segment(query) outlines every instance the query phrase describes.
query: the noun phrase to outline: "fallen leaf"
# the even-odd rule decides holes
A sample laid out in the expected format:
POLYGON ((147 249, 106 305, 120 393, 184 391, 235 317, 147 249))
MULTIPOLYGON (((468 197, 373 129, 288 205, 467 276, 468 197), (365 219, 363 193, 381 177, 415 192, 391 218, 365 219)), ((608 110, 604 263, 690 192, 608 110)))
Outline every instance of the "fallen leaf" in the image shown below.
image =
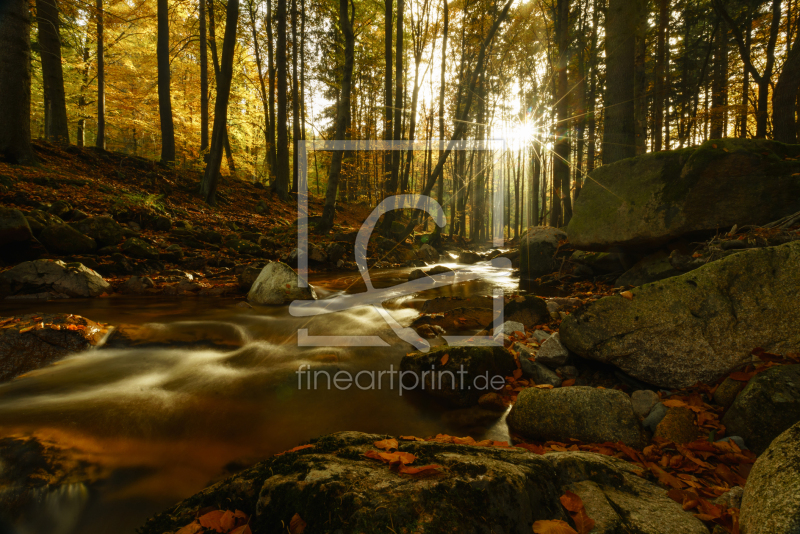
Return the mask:
POLYGON ((441 365, 444 366, 449 360, 449 353, 447 353, 443 355, 440 361, 441 365))
POLYGON ((203 526, 196 520, 191 523, 185 526, 176 532, 176 534, 195 534, 199 533, 203 531, 203 526))
POLYGON ((280 453, 276 453, 275 456, 280 456, 284 454, 294 452, 305 449, 309 448, 313 448, 315 446, 312 444, 308 444, 306 445, 301 445, 280 453))
POLYGON ((296 512, 290 521, 289 528, 290 534, 303 534, 307 526, 306 522, 299 516, 296 512))
POLYGON ((562 383, 562 387, 565 387, 572 386, 575 384, 576 380, 574 379, 567 379, 569 380, 564 380, 562 383))
POLYGON ((397 440, 393 438, 383 440, 374 442, 374 446, 377 448, 387 450, 394 449, 398 449, 398 444, 397 440))
POLYGON ((410 441, 426 441, 422 438, 421 438, 413 436, 402 436, 401 434, 400 438, 401 440, 410 441))
POLYGON ((213 529, 218 533, 222 533, 225 532, 220 524, 220 520, 224 513, 222 510, 214 510, 216 511, 209 512, 205 514, 199 518, 199 522, 203 527, 213 529))
POLYGON ((533 523, 532 529, 534 534, 579 534, 567 523, 560 520, 540 520, 533 523))
POLYGON ((229 534, 252 534, 252 532, 249 526, 250 525, 245 524, 238 527, 230 532, 229 534))
POLYGON ((620 296, 629 300, 633 300, 633 295, 631 291, 624 291, 620 293, 620 296))
POLYGON ((539 384, 532 387, 540 389, 552 389, 554 386, 550 384, 539 384))
POLYGON ((436 471, 442 467, 436 464, 432 464, 424 466, 416 467, 409 467, 405 465, 401 465, 399 471, 400 473, 412 475, 419 475, 426 476, 435 474, 436 471))
POLYGON ((231 530, 236 527, 236 519, 233 512, 226 510, 219 519, 219 523, 224 532, 227 532, 231 530))

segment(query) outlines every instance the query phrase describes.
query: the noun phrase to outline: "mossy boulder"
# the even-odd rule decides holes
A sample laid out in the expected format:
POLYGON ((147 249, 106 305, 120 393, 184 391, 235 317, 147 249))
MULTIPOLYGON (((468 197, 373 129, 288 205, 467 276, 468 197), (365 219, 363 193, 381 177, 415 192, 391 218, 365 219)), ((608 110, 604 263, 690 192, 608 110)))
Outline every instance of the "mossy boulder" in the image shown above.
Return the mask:
POLYGON ((155 247, 142 239, 135 237, 128 237, 121 247, 122 252, 129 257, 140 259, 159 259, 159 252, 155 247))
POLYGON ((120 243, 123 239, 123 229, 111 216, 100 216, 96 217, 91 217, 69 224, 82 233, 94 239, 100 247, 112 246, 120 243))
POLYGON ((458 347, 440 346, 432 349, 428 353, 418 352, 410 353, 403 357, 400 364, 400 371, 408 373, 413 373, 414 377, 404 376, 403 382, 407 388, 419 388, 432 396, 439 398, 452 406, 465 407, 477 404, 479 397, 488 392, 500 389, 505 385, 504 377, 510 375, 516 368, 515 358, 502 346, 464 346, 458 347))
POLYGON ((97 244, 94 239, 83 234, 79 231, 67 224, 53 224, 44 228, 41 232, 39 238, 40 242, 44 245, 47 250, 53 253, 67 255, 93 253, 97 248, 97 244))
POLYGON ((751 351, 758 346, 775 353, 800 351, 800 308, 796 299, 800 291, 800 242, 791 242, 781 246, 747 250, 706 265, 688 273, 632 289, 632 300, 616 295, 603 298, 566 317, 560 325, 561 342, 570 350, 584 357, 615 365, 627 374, 645 382, 663 387, 687 387, 699 382, 711 383, 751 358, 751 351))
POLYGON ((558 499, 568 488, 577 493, 586 504, 590 518, 603 514, 605 526, 595 530, 599 534, 619 532, 646 532, 652 534, 708 534, 707 527, 667 496, 667 491, 637 476, 637 466, 608 456, 584 452, 563 452, 537 455, 518 448, 477 446, 431 441, 399 441, 399 451, 415 456, 411 466, 438 465, 426 478, 402 474, 378 461, 366 458, 364 454, 382 452, 373 445, 388 436, 341 431, 312 441, 313 447, 276 456, 208 488, 148 520, 139 530, 140 534, 161 534, 175 531, 195 520, 198 510, 208 507, 243 511, 252 516, 250 526, 254 534, 282 532, 296 513, 307 523, 306 532, 390 534, 403 532, 430 533, 456 532, 466 534, 489 533, 530 534, 534 521, 558 519, 574 525, 558 499))
POLYGON ((757 453, 763 452, 776 437, 793 425, 800 422, 800 365, 784 365, 771 368, 754 376, 737 396, 722 419, 728 434, 741 436, 749 448, 757 453))
POLYGON ((287 304, 295 300, 308 300, 315 299, 316 295, 311 286, 300 287, 298 283, 298 276, 292 268, 281 262, 269 262, 260 272, 253 283, 248 293, 248 301, 254 304, 263 305, 278 305, 287 304))
POLYGON ((573 438, 589 443, 622 442, 632 447, 642 448, 647 442, 647 436, 641 427, 628 395, 618 390, 610 389, 601 389, 585 386, 573 386, 564 388, 550 389, 526 388, 519 395, 507 418, 508 428, 524 437, 541 442, 552 440, 566 442, 573 438))
POLYGON ((615 284, 617 287, 634 286, 638 286, 675 276, 683 274, 683 272, 674 268, 670 262, 669 255, 664 251, 660 251, 652 255, 645 257, 624 273, 617 279, 615 284))
POLYGON ((709 141, 696 148, 652 153, 601 166, 591 173, 574 205, 574 212, 567 228, 570 243, 577 249, 599 251, 655 247, 681 236, 727 229, 735 225, 764 224, 800 210, 800 159, 800 145, 788 145, 766 140, 723 139, 709 141))
POLYGON ((556 256, 560 242, 567 239, 567 234, 560 229, 549 227, 531 227, 521 236, 520 247, 520 276, 532 279, 551 273, 558 268, 556 256))

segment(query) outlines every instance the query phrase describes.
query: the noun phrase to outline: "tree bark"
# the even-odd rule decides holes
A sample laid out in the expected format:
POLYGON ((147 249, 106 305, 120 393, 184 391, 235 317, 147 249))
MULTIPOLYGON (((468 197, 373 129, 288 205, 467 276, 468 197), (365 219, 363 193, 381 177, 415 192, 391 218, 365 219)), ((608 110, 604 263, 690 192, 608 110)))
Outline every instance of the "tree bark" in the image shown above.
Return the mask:
POLYGON ((800 31, 798 31, 793 44, 774 89, 772 102, 773 116, 773 131, 775 140, 785 143, 793 144, 797 142, 797 130, 795 116, 797 98, 800 87, 800 31))
POLYGON ((96 147, 104 151, 106 146, 105 139, 105 83, 104 60, 104 23, 103 0, 96 0, 97 18, 97 92, 97 124, 96 147))
POLYGON ((233 72, 233 59, 236 41, 237 26, 239 13, 239 0, 228 0, 226 11, 226 24, 222 52, 220 72, 217 78, 217 95, 215 103, 215 113, 209 158, 201 184, 200 192, 208 204, 215 205, 215 195, 219 178, 219 172, 222 159, 224 140, 226 136, 227 111, 233 72))
POLYGON ((557 119, 555 132, 554 163, 553 171, 554 179, 557 189, 556 194, 560 196, 560 202, 554 202, 554 208, 551 214, 551 226, 567 225, 572 215, 570 172, 570 163, 571 151, 569 135, 568 96, 568 80, 567 67, 569 63, 569 0, 557 0, 556 9, 556 39, 558 50, 558 58, 556 66, 555 101, 557 119))
MULTIPOLYGON (((445 134, 444 114, 445 98, 446 60, 448 32, 449 28, 449 8, 447 0, 443 0, 443 27, 440 81, 439 108, 439 138, 440 144, 439 155, 441 156, 444 148, 442 144, 444 140, 445 134)), ((444 178, 439 183, 437 201, 441 204, 443 203, 444 185, 444 178)), ((453 208, 454 204, 451 201, 450 226, 450 233, 452 236, 452 230, 455 220, 455 211, 453 208)), ((430 172, 427 179, 430 180, 430 172)), ((431 163, 433 157, 431 152, 431 163)))
POLYGON ((31 56, 30 41, 30 10, 26 0, 10 0, 0 4, 0 126, 0 156, 11 164, 32 164, 36 162, 31 144, 30 121, 31 56))
MULTIPOLYGON (((335 140, 347 139, 350 120, 350 115, 352 75, 354 62, 354 51, 355 39, 352 26, 352 21, 348 14, 348 0, 339 0, 339 18, 340 28, 345 40, 345 61, 342 76, 341 90, 339 95, 337 108, 335 140)), ((316 229, 318 232, 325 233, 329 232, 333 224, 335 212, 338 185, 341 173, 342 160, 345 155, 343 151, 333 151, 329 172, 325 203, 321 220, 316 229)), ((351 0, 352 18, 355 18, 355 9, 351 0)))
POLYGON ((301 103, 299 96, 298 61, 297 20, 297 0, 292 0, 291 4, 292 44, 292 126, 293 133, 292 138, 294 144, 292 172, 292 180, 291 191, 296 194, 298 190, 298 158, 297 143, 300 138, 300 127, 299 114, 301 103))
POLYGON ((36 0, 36 6, 44 95, 45 137, 50 141, 62 143, 69 143, 69 136, 64 87, 62 63, 59 12, 56 0, 36 0))
MULTIPOLYGON (((212 58, 214 65, 216 83, 219 85, 220 69, 219 59, 217 54, 214 9, 213 1, 208 3, 209 25, 209 31, 210 37, 209 42, 212 54, 212 58)), ((235 165, 229 140, 229 135, 226 126, 223 141, 225 153, 229 169, 232 175, 236 173, 235 165)))
POLYGON ((208 111, 209 102, 207 44, 206 11, 206 0, 200 0, 199 26, 200 40, 200 87, 201 93, 200 97, 201 105, 201 145, 200 150, 203 152, 208 149, 209 141, 209 127, 208 129, 209 117, 208 111))
POLYGON ((77 127, 76 143, 78 147, 83 147, 85 143, 85 108, 88 104, 86 98, 86 92, 88 88, 89 80, 89 49, 85 39, 82 49, 83 62, 81 70, 82 82, 78 102, 79 115, 77 127))
POLYGON ((636 155, 634 88, 636 47, 635 38, 643 11, 644 0, 609 0, 606 18, 606 85, 602 163, 607 164, 636 155))
POLYGON ((270 167, 273 177, 277 162, 275 135, 275 123, 276 119, 275 104, 276 73, 274 64, 273 31, 272 0, 267 0, 266 18, 265 23, 267 34, 268 60, 268 65, 269 81, 268 85, 269 89, 269 98, 268 102, 269 108, 269 114, 268 133, 269 139, 268 148, 270 156, 270 167))
MULTIPOLYGON (((393 123, 393 101, 392 103, 393 89, 392 85, 393 77, 392 39, 393 19, 393 0, 385 0, 385 8, 384 12, 385 16, 384 26, 385 56, 384 115, 384 140, 388 141, 392 139, 393 123)), ((384 166, 383 183, 385 195, 392 194, 389 189, 393 155, 392 151, 387 151, 384 155, 384 166)))
POLYGON ((248 0, 248 7, 251 23, 251 32, 257 68, 258 77, 265 123, 264 131, 266 152, 265 157, 265 169, 268 177, 270 165, 270 148, 271 140, 269 135, 270 127, 270 118, 268 102, 268 97, 265 83, 262 63, 257 36, 257 30, 255 14, 255 10, 253 4, 253 0, 248 0))
POLYGON ((657 55, 655 71, 655 79, 653 105, 654 109, 653 146, 653 151, 656 152, 663 150, 664 107, 666 87, 665 80, 665 70, 669 68, 666 62, 666 49, 669 45, 666 38, 670 15, 670 0, 658 0, 658 7, 659 11, 658 20, 657 55))
POLYGON ((711 118, 710 139, 719 139, 725 136, 727 125, 726 107, 727 103, 728 57, 728 36, 725 22, 721 22, 719 26, 715 37, 716 41, 714 64, 714 74, 712 80, 712 95, 711 99, 712 105, 710 112, 711 118))
POLYGON ((278 30, 276 53, 277 73, 277 144, 275 178, 273 189, 281 200, 288 200, 289 196, 288 190, 289 186, 289 160, 287 126, 287 68, 286 61, 287 25, 286 0, 278 0, 276 14, 278 30))
POLYGON ((174 128, 172 115, 170 85, 169 38, 168 0, 157 0, 157 78, 161 135, 161 163, 170 163, 175 161, 175 149, 174 128))

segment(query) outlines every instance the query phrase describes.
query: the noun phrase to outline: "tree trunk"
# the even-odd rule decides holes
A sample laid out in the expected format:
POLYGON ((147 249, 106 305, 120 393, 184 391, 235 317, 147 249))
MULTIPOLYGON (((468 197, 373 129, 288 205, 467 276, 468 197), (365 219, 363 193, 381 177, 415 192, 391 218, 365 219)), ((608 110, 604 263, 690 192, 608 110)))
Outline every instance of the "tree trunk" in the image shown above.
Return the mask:
POLYGON ((267 34, 268 62, 268 69, 269 79, 268 88, 269 96, 268 100, 269 112, 268 133, 269 141, 268 146, 271 172, 274 174, 277 162, 275 135, 275 128, 276 116, 275 105, 276 73, 274 64, 273 31, 272 0, 267 0, 266 19, 265 23, 267 34))
MULTIPOLYGON (((747 139, 747 128, 748 120, 750 75, 745 67, 743 76, 741 103, 740 126, 739 137, 743 139, 747 139)), ((745 20, 746 33, 745 34, 745 53, 748 62, 749 59, 752 35, 752 19, 749 13, 745 20)))
MULTIPOLYGON (((388 141, 392 139, 393 122, 393 104, 392 100, 393 92, 392 84, 393 76, 392 40, 393 32, 393 0, 385 0, 385 8, 384 12, 385 16, 384 27, 385 53, 385 74, 384 97, 384 140, 388 141)), ((387 151, 384 155, 384 168, 383 183, 386 196, 394 193, 389 190, 393 151, 387 151)))
POLYGON ((297 20, 297 0, 292 0, 291 6, 292 42, 292 127, 293 134, 292 137, 294 144, 293 155, 292 180, 291 191, 296 194, 298 190, 298 158, 297 143, 300 139, 300 125, 299 114, 301 103, 299 96, 298 61, 297 20))
POLYGON ((157 79, 159 103, 159 111, 161 134, 161 163, 175 162, 175 148, 174 129, 171 104, 170 83, 169 36, 168 0, 157 0, 157 79))
POLYGON ((278 30, 276 53, 277 73, 277 120, 276 124, 277 134, 277 144, 275 177, 273 188, 281 200, 288 200, 289 178, 289 160, 287 126, 287 67, 286 62, 287 26, 286 0, 278 0, 276 14, 278 30))
POLYGON ((728 63, 728 51, 727 47, 728 39, 726 25, 723 21, 718 28, 716 36, 716 42, 714 62, 714 72, 712 80, 712 95, 711 99, 712 105, 710 113, 711 118, 710 139, 719 139, 725 136, 727 126, 726 115, 727 97, 728 63))
POLYGON ((659 15, 658 16, 658 30, 655 75, 655 80, 653 104, 654 109, 653 144, 653 151, 656 152, 663 150, 664 107, 666 87, 665 80, 665 72, 668 68, 666 61, 666 49, 669 45, 666 38, 670 15, 670 0, 658 0, 659 15))
POLYGON ((200 192, 208 204, 215 205, 215 197, 223 151, 224 140, 226 136, 227 111, 233 73, 233 59, 235 47, 239 9, 239 0, 228 0, 226 11, 226 24, 222 52, 220 72, 217 78, 217 95, 215 103, 215 112, 209 158, 201 184, 200 192))
POLYGON ((78 100, 79 114, 77 128, 76 143, 78 147, 83 147, 85 143, 85 123, 86 115, 85 108, 88 104, 86 100, 86 93, 89 81, 88 77, 89 71, 89 49, 85 40, 82 49, 83 62, 81 70, 82 81, 78 100))
POLYGON ((561 197, 559 202, 554 202, 554 208, 551 215, 551 226, 567 225, 572 215, 570 172, 570 163, 571 151, 569 135, 568 82, 567 67, 569 63, 569 0, 557 0, 556 9, 556 39, 558 50, 558 57, 555 76, 556 82, 555 104, 557 119, 555 132, 556 136, 554 151, 555 156, 553 170, 555 183, 557 188, 556 195, 561 197))
POLYGON ((208 149, 209 141, 209 131, 208 127, 209 117, 208 110, 209 102, 207 44, 206 11, 206 0, 200 0, 199 26, 200 40, 200 69, 201 81, 200 79, 201 93, 200 97, 201 105, 201 145, 200 150, 203 152, 208 149))
POLYGON ((643 12, 644 0, 609 0, 606 18, 606 87, 602 160, 604 164, 635 156, 636 152, 634 91, 636 43, 635 39, 643 12))
MULTIPOLYGON (((209 30, 210 38, 209 42, 212 54, 212 59, 214 64, 215 78, 218 87, 219 83, 220 71, 219 59, 217 53, 215 29, 214 6, 213 1, 208 3, 209 25, 209 30)), ((226 125, 224 133, 223 142, 226 157, 230 173, 234 175, 236 171, 229 140, 229 136, 226 125)))
POLYGON ((103 0, 96 0, 97 18, 97 93, 97 125, 96 146, 98 149, 105 150, 105 92, 104 51, 104 23, 103 0))
MULTIPOLYGON (((350 120, 351 90, 354 59, 354 50, 355 38, 352 27, 352 21, 348 14, 348 0, 339 0, 339 16, 340 28, 345 40, 345 62, 342 75, 341 91, 338 100, 336 119, 336 128, 334 140, 342 140, 347 138, 350 120)), ((323 210, 322 219, 317 227, 317 231, 323 233, 329 232, 333 224, 334 218, 338 185, 341 173, 341 166, 342 160, 345 155, 343 151, 333 151, 329 172, 325 203, 323 210)), ((355 9, 353 5, 351 18, 355 19, 355 9)))
MULTIPOLYGON (((403 91, 404 87, 403 68, 403 44, 404 0, 397 0, 397 16, 396 33, 395 56, 395 103, 396 119, 394 122, 393 140, 402 140, 403 123, 402 125, 403 113, 403 91)), ((398 184, 399 170, 402 153, 401 151, 392 151, 392 165, 390 183, 390 194, 396 193, 398 184)), ((393 211, 384 218, 389 219, 393 218, 393 211)))
POLYGON ((14 164, 32 164, 36 162, 31 145, 30 120, 31 79, 30 14, 28 3, 24 0, 10 0, 0 4, 0 126, 0 155, 8 162, 14 164))
POLYGON ((270 118, 267 92, 265 84, 262 61, 259 48, 257 36, 257 28, 253 0, 248 0, 248 7, 251 23, 251 32, 257 68, 258 77, 265 123, 264 131, 266 152, 265 157, 265 169, 268 177, 269 174, 270 160, 269 153, 271 142, 269 134, 270 126, 269 122, 270 118))
POLYGON ((50 141, 62 143, 69 143, 69 137, 62 64, 59 11, 55 0, 36 0, 36 6, 44 95, 45 137, 50 141))
MULTIPOLYGON (((439 120, 439 137, 440 143, 439 156, 443 153, 443 144, 445 133, 444 119, 446 64, 447 43, 449 24, 449 9, 447 0, 443 0, 443 27, 441 68, 440 77, 439 112, 438 118, 439 120)), ((438 202, 442 205, 443 201, 444 179, 439 182, 437 198, 438 202)), ((454 204, 451 202, 450 225, 450 233, 452 236, 452 228, 455 221, 455 212, 453 208, 454 204)), ((431 164, 433 156, 431 152, 431 164)), ((430 180, 430 172, 427 179, 430 180)), ((431 74, 431 79, 433 78, 433 74, 431 74)))
POLYGON ((647 53, 646 42, 646 26, 643 19, 637 29, 636 38, 635 74, 634 83, 634 106, 635 124, 636 154, 639 155, 646 153, 647 129, 647 102, 646 93, 647 81, 645 61, 647 53))
POLYGON ((797 142, 797 131, 795 117, 796 105, 800 83, 800 31, 798 31, 793 44, 774 89, 772 102, 773 116, 773 130, 775 140, 785 143, 793 144, 797 142))

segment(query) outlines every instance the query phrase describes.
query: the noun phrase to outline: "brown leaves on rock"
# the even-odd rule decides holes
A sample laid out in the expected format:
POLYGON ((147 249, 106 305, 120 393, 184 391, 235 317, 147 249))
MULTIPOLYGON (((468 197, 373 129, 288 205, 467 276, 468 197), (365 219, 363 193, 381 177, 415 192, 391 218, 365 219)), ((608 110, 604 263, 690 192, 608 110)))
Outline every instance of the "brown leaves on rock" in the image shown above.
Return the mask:
POLYGON ((303 445, 297 446, 289 450, 274 454, 276 455, 274 456, 280 456, 289 453, 295 452, 306 449, 311 448, 315 447, 314 446, 313 444, 306 444, 308 445, 303 445))
POLYGON ((566 491, 565 494, 560 497, 560 501, 564 507, 569 513, 575 524, 578 534, 588 534, 595 527, 595 521, 588 516, 581 498, 576 494, 570 491, 566 491))
MULTIPOLYGON (((401 451, 389 452, 378 452, 369 450, 363 455, 367 458, 377 460, 389 465, 391 469, 396 470, 400 473, 415 476, 427 476, 437 474, 437 470, 442 466, 434 464, 417 467, 408 467, 408 465, 413 463, 416 459, 415 455, 410 453, 401 451)), ((374 442, 376 447, 387 451, 398 448, 399 445, 396 439, 392 438, 374 442)), ((410 437, 404 437, 401 439, 407 439, 410 437)), ((415 440, 418 438, 411 438, 415 440)))
POLYGON ((534 534, 579 534, 567 523, 560 520, 541 520, 533 523, 532 530, 534 534))
POLYGON ((303 534, 308 524, 301 518, 301 516, 296 512, 290 521, 289 528, 289 534, 303 534))
POLYGON ((212 530, 217 533, 224 534, 252 534, 249 524, 249 519, 246 513, 239 510, 232 511, 228 510, 215 510, 202 514, 191 523, 178 530, 176 534, 195 534, 212 530))

